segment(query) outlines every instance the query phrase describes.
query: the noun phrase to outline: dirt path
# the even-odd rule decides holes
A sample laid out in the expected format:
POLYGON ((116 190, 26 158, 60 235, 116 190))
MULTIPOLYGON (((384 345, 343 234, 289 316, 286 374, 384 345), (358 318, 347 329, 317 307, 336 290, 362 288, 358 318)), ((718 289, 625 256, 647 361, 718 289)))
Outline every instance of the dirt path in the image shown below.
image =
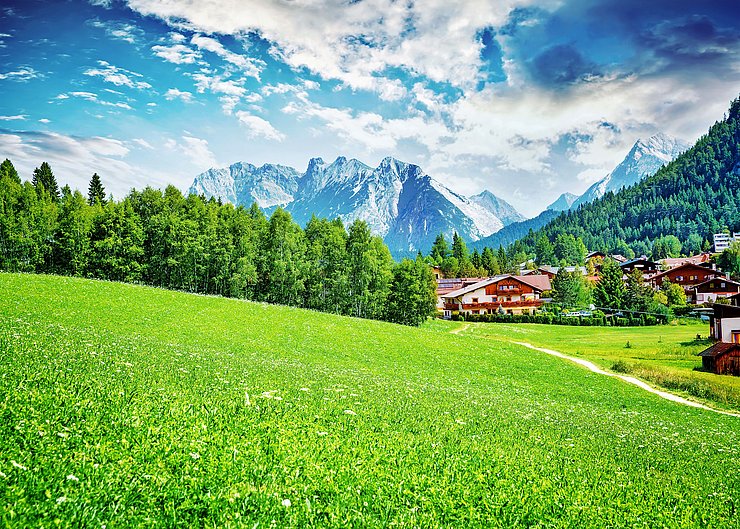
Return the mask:
POLYGON ((544 348, 537 347, 531 344, 524 342, 513 342, 513 343, 554 356, 571 361, 585 367, 594 373, 617 378, 670 401, 685 405, 735 417, 740 417, 740 413, 729 412, 715 409, 705 405, 668 392, 659 390, 634 377, 627 376, 608 372, 600 368, 591 362, 583 359, 572 357, 556 351, 544 348))
POLYGON ((463 323, 461 326, 449 332, 452 334, 458 334, 462 332, 470 327, 470 323, 463 323))
MULTIPOLYGON (((591 362, 580 358, 569 356, 554 350, 538 347, 526 342, 510 342, 516 344, 573 362, 582 366, 595 373, 620 379, 625 382, 632 384, 646 391, 659 396, 670 401, 688 406, 702 409, 725 415, 736 417, 740 417, 740 413, 731 412, 715 409, 700 403, 692 401, 672 393, 656 389, 644 382, 634 377, 608 372, 600 368, 591 362)), ((465 323, 449 333, 458 334, 470 327, 470 323, 465 323)))

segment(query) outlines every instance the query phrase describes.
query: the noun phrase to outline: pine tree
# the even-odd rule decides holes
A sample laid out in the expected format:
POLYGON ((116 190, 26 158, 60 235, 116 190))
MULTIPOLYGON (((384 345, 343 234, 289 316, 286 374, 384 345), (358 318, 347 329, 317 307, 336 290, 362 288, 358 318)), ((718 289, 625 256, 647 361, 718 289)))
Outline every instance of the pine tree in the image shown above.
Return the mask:
POLYGON ((623 274, 621 269, 617 263, 611 259, 607 259, 602 265, 600 279, 593 291, 593 295, 595 303, 598 307, 608 309, 620 309, 624 308, 625 292, 625 287, 622 278, 623 274))
POLYGON ((90 181, 88 191, 88 201, 90 205, 95 205, 96 200, 102 204, 106 203, 105 202, 105 189, 102 184, 101 180, 98 174, 94 173, 90 181))
POLYGON ((21 185, 21 180, 17 172, 12 163, 9 159, 5 159, 0 165, 0 179, 6 176, 16 183, 21 185))
POLYGON ((450 254, 449 248, 446 240, 443 234, 441 232, 435 239, 431 249, 430 255, 437 263, 441 264, 450 254))
POLYGON ((53 201, 57 202, 60 198, 60 193, 58 185, 50 166, 47 162, 43 162, 40 167, 36 168, 33 173, 32 184, 36 187, 38 194, 43 189, 47 191, 51 197, 53 201))

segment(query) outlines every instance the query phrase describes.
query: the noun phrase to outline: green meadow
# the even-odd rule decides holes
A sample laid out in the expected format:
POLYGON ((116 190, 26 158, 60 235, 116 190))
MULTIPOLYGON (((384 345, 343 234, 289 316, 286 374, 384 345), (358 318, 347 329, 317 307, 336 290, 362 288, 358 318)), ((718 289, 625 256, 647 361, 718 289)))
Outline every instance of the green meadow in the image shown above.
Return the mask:
MULTIPOLYGON (((604 527, 737 528, 740 503, 740 418, 675 404, 615 379, 595 374, 569 362, 519 346, 497 334, 505 327, 476 325, 457 335, 448 332, 460 325, 435 322, 416 328, 230 299, 200 296, 133 285, 50 276, 0 274, 0 520, 4 527, 434 527, 604 527)), ((586 344, 556 333, 550 340, 544 333, 521 338, 568 353, 586 354, 586 344)))
POLYGON ((708 322, 687 321, 683 320, 672 324, 647 327, 609 327, 595 328, 531 324, 476 324, 467 326, 462 330, 465 334, 508 342, 526 342, 536 346, 553 349, 572 356, 586 359, 607 370, 634 375, 658 386, 716 407, 732 410, 740 410, 740 377, 721 376, 701 371, 702 361, 696 354, 710 346, 708 322))

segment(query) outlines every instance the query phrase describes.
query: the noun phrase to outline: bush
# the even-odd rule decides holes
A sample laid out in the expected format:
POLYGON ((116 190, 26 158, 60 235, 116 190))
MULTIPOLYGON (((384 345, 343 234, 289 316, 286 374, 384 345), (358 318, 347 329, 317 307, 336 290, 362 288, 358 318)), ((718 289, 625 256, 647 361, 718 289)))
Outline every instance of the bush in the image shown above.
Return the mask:
POLYGON ((612 365, 611 370, 615 372, 620 373, 626 374, 631 372, 633 368, 629 364, 622 360, 619 360, 612 365))

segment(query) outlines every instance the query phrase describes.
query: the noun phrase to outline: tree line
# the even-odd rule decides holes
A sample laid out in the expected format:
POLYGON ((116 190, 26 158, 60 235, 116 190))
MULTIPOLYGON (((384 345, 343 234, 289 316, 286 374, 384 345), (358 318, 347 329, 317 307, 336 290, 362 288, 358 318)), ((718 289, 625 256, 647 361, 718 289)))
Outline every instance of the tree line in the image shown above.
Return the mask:
POLYGON ((159 287, 302 307, 339 314, 417 326, 436 311, 436 284, 429 265, 419 258, 395 263, 381 238, 372 235, 366 222, 357 220, 346 229, 341 220, 312 217, 304 228, 295 223, 288 212, 278 207, 268 219, 255 203, 250 209, 195 195, 184 196, 177 188, 132 190, 123 200, 107 199, 99 174, 92 175, 87 196, 67 186, 59 188, 50 165, 44 161, 33 173, 32 182, 22 181, 12 163, 8 159, 0 164, 0 271, 58 274, 146 284, 159 287))

